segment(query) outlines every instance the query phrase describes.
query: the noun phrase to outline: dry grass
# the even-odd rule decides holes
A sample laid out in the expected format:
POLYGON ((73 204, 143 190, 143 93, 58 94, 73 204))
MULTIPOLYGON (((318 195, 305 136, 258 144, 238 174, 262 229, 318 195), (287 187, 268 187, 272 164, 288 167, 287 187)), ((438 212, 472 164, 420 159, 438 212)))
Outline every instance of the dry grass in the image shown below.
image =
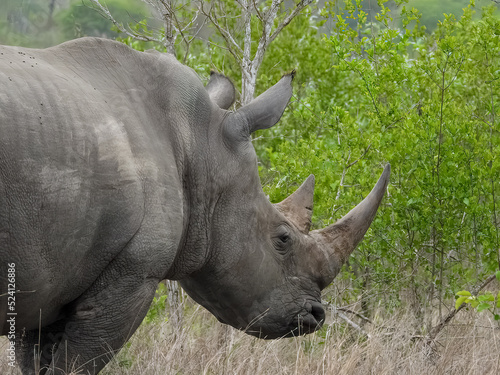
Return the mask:
MULTIPOLYGON (((454 374, 500 374, 500 331, 497 324, 487 313, 461 312, 452 323, 440 335, 433 348, 424 345, 415 335, 419 324, 413 315, 407 312, 395 314, 387 319, 378 318, 376 324, 368 324, 363 327, 370 335, 369 340, 341 322, 329 317, 330 323, 319 333, 299 338, 268 341, 253 338, 219 323, 204 309, 189 304, 185 310, 182 328, 173 327, 167 322, 143 324, 127 345, 103 371, 105 375, 210 374, 236 374, 249 375, 272 374, 350 374, 416 374, 454 374)), ((0 374, 10 374, 4 358, 0 357, 0 374)), ((0 341, 0 353, 5 353, 5 341, 0 341)))

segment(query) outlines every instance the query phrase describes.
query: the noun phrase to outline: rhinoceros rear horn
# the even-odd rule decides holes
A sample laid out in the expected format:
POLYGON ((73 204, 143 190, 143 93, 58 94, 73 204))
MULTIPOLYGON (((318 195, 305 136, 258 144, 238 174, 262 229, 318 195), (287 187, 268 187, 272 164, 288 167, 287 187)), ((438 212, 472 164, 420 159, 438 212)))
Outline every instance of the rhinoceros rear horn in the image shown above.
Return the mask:
POLYGON ((270 128, 278 122, 282 115, 292 95, 292 87, 291 83, 294 77, 295 71, 284 76, 273 86, 246 105, 242 107, 232 114, 228 122, 228 132, 232 138, 241 139, 248 139, 251 133, 257 130, 270 128))
POLYGON ((314 175, 310 175, 306 180, 296 191, 281 202, 274 206, 303 233, 308 234, 311 224, 311 220, 313 209, 313 201, 315 180, 314 175))
POLYGON ((387 164, 382 174, 377 183, 368 196, 345 216, 332 225, 320 230, 311 231, 312 236, 316 241, 329 260, 323 276, 323 284, 326 286, 331 282, 354 249, 363 238, 373 220, 384 195, 389 182, 390 172, 390 164, 387 164))
POLYGON ((209 95, 210 99, 218 105, 222 109, 227 109, 234 103, 235 99, 235 89, 233 84, 228 78, 221 74, 211 71, 210 79, 206 87, 205 87, 209 95))

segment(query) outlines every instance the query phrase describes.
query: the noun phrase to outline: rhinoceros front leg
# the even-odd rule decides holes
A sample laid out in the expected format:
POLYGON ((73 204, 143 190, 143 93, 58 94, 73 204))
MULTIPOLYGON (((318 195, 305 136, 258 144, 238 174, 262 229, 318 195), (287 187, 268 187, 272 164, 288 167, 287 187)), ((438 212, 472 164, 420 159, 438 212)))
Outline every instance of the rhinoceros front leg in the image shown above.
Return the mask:
MULTIPOLYGON (((142 321, 147 312, 159 281, 155 279, 144 279, 140 282, 127 277, 118 285, 108 282, 103 290, 99 287, 104 280, 97 280, 96 285, 76 301, 73 305, 68 307, 68 314, 66 318, 50 326, 43 328, 41 337, 45 345, 42 349, 42 354, 53 353, 49 364, 46 357, 41 363, 47 367, 40 373, 47 375, 64 374, 73 372, 80 374, 97 374, 111 359, 135 331, 142 321), (94 292, 93 288, 99 291, 94 292)), ((23 370, 23 374, 31 374, 30 370, 23 370)))
MULTIPOLYGON (((61 336, 56 333, 62 329, 54 327, 51 330, 43 329, 41 333, 37 330, 23 331, 17 341, 17 362, 23 374, 37 374, 40 369, 48 367, 52 360, 52 352, 59 344, 61 336)), ((44 374, 45 370, 40 372, 40 374, 44 374)))

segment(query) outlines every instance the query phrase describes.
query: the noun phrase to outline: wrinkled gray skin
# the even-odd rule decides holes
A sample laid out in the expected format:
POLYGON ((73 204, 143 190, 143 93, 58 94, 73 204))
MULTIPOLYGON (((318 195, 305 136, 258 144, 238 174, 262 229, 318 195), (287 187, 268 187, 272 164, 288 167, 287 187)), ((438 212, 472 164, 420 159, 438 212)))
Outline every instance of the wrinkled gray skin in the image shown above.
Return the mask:
POLYGON ((17 342, 16 359, 24 374, 34 374, 34 347, 40 341, 40 363, 44 373, 59 373, 74 369, 87 373, 98 372, 136 329, 145 316, 160 279, 179 280, 186 292, 223 322, 261 338, 278 338, 314 332, 325 319, 319 292, 329 284, 370 225, 388 184, 388 165, 372 193, 343 219, 323 230, 309 232, 314 181, 312 176, 293 194, 280 204, 272 205, 261 189, 250 133, 275 125, 291 97, 292 74, 283 77, 277 84, 236 113, 225 110, 234 102, 234 88, 227 78, 214 73, 206 89, 194 72, 166 54, 137 52, 113 41, 85 38, 44 50, 0 46, 0 332, 7 335, 7 263, 15 263, 15 302, 17 342))

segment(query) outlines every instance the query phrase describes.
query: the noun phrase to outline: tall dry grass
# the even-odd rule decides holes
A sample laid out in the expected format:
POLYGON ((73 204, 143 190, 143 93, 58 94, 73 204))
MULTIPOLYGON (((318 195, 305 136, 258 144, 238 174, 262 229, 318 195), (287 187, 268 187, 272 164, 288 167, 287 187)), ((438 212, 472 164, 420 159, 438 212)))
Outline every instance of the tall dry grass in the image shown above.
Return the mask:
MULTIPOLYGON (((107 375, 208 374, 276 375, 281 374, 364 374, 439 374, 468 375, 500 374, 500 331, 497 323, 487 314, 461 311, 452 323, 443 330, 432 347, 426 346, 419 337, 421 321, 408 311, 400 311, 386 318, 378 316, 372 324, 366 324, 363 328, 370 338, 354 329, 333 315, 329 315, 327 323, 320 332, 303 337, 270 341, 253 338, 220 323, 204 309, 189 302, 185 302, 182 327, 174 327, 166 320, 142 325, 124 348, 102 372, 107 375)), ((0 374, 14 374, 7 365, 5 355, 0 355, 0 374)), ((4 339, 0 344, 0 353, 5 353, 6 343, 4 339)))

